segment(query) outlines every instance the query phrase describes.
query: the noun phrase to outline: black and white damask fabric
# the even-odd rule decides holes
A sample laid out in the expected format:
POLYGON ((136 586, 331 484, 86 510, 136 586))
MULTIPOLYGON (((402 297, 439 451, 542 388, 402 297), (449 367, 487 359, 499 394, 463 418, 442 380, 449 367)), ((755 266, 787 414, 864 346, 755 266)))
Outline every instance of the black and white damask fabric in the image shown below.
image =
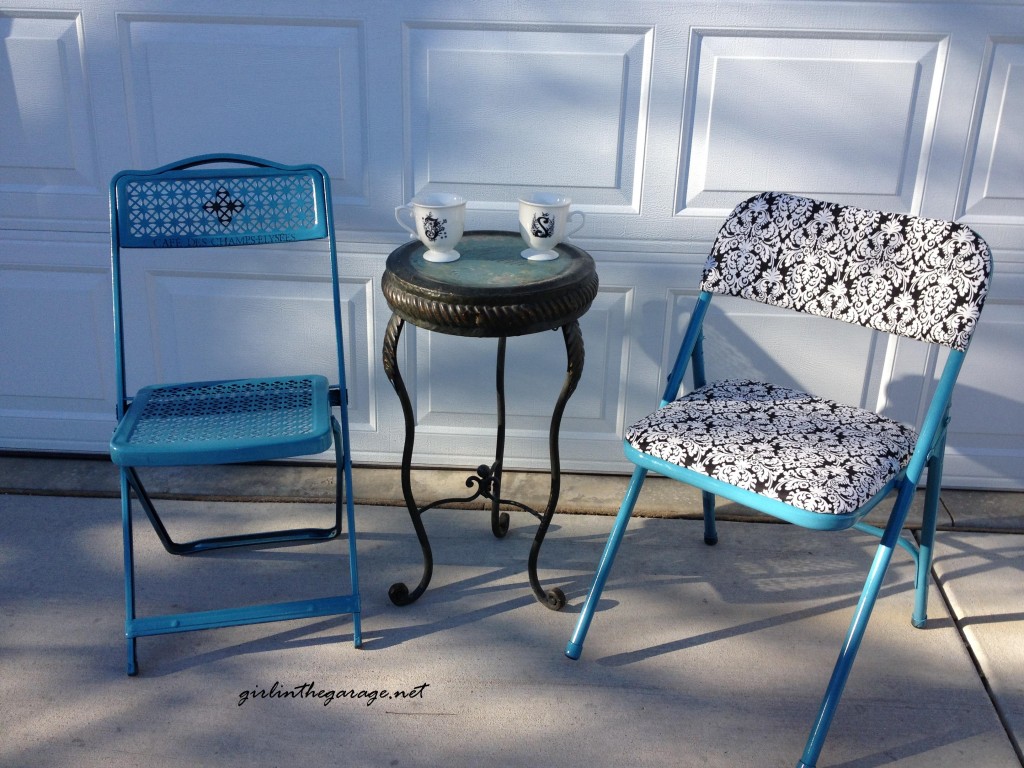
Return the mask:
POLYGON ((758 195, 740 204, 722 226, 705 267, 701 288, 710 292, 733 295, 864 326, 965 351, 975 327, 987 292, 991 258, 987 244, 968 227, 953 222, 868 210, 774 192, 758 195))
POLYGON ((839 514, 853 512, 874 496, 907 464, 917 438, 915 430, 875 413, 770 384, 746 380, 726 380, 700 388, 663 407, 630 426, 624 439, 638 450, 671 463, 812 512, 839 514))

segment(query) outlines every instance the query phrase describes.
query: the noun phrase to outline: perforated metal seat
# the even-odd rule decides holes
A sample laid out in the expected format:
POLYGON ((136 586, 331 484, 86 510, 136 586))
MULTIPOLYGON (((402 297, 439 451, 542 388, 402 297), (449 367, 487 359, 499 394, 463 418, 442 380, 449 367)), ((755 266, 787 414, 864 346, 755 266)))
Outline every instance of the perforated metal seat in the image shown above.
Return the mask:
POLYGON ((361 645, 359 592, 338 271, 329 182, 326 173, 316 165, 286 166, 242 155, 204 155, 148 171, 124 171, 113 178, 110 189, 118 423, 110 442, 110 458, 120 467, 123 529, 128 674, 137 672, 136 639, 141 636, 346 613, 352 614, 353 644, 361 645), (122 265, 125 253, 134 249, 159 249, 169 261, 177 249, 271 246, 280 249, 296 242, 323 240, 329 253, 337 379, 333 385, 325 375, 314 374, 150 384, 131 394, 127 385, 126 322, 122 265), (142 617, 136 616, 134 542, 132 526, 132 497, 137 498, 165 549, 176 555, 243 546, 325 541, 338 538, 347 525, 350 592, 304 600, 142 617), (333 445, 337 467, 334 518, 322 527, 305 527, 249 533, 230 533, 182 542, 172 538, 142 482, 138 468, 251 462, 321 454, 333 445))
POLYGON ((320 453, 331 447, 331 432, 328 381, 324 376, 307 376, 233 380, 150 386, 139 390, 130 409, 120 423, 110 443, 111 457, 115 463, 128 466, 158 466, 257 461, 320 453))

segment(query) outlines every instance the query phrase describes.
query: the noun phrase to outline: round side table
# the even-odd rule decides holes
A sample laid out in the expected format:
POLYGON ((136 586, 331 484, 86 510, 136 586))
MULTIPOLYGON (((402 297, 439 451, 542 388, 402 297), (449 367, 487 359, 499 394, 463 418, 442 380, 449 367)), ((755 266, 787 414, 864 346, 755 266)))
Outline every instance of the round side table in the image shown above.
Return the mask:
POLYGON ((467 231, 457 246, 462 258, 452 263, 431 263, 422 258, 425 248, 418 240, 404 244, 390 254, 382 280, 382 292, 392 312, 383 343, 383 367, 400 400, 406 425, 401 472, 403 496, 423 553, 424 565, 420 583, 411 591, 403 581, 392 585, 388 595, 395 605, 407 605, 420 597, 429 584, 433 565, 431 549, 422 516, 427 510, 453 502, 469 502, 481 496, 491 502, 491 528, 497 538, 506 535, 510 517, 500 509, 503 503, 528 512, 540 520, 528 561, 529 582, 538 600, 556 611, 565 606, 565 596, 560 588, 542 589, 536 572, 540 548, 556 508, 560 489, 560 472, 558 435, 563 412, 581 377, 584 359, 584 347, 578 320, 590 307, 598 291, 598 279, 593 260, 583 249, 564 243, 556 247, 560 258, 543 262, 528 261, 519 255, 525 246, 518 233, 495 231, 467 231), (442 499, 423 506, 416 505, 411 486, 411 468, 416 425, 410 399, 397 365, 397 344, 406 321, 427 330, 451 335, 498 338, 496 381, 497 417, 495 462, 480 466, 465 484, 477 490, 470 497, 442 499), (553 410, 549 432, 550 490, 546 509, 542 513, 518 502, 500 497, 505 430, 504 374, 506 338, 561 328, 567 352, 567 367, 563 385, 553 410))

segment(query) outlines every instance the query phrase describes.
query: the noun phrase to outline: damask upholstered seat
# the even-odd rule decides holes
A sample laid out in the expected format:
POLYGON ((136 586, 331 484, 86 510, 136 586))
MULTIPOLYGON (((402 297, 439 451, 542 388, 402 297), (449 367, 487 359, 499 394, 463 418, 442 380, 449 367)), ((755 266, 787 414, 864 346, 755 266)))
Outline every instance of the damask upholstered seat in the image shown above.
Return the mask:
POLYGON ((716 479, 811 512, 849 514, 864 505, 907 465, 917 436, 916 430, 873 412, 766 383, 747 380, 729 380, 711 383, 678 399, 632 425, 626 432, 626 441, 638 451, 716 479))
POLYGON ((895 547, 899 544, 916 559, 917 573, 913 624, 923 627, 951 395, 987 294, 991 266, 988 245, 968 227, 953 222, 863 209, 782 193, 763 193, 740 203, 722 225, 704 268, 699 295, 659 407, 626 429, 623 452, 636 466, 566 654, 577 659, 646 474, 651 470, 701 489, 704 503, 704 539, 716 544, 715 497, 720 496, 816 531, 857 528, 882 538, 798 768, 816 764, 895 547), (770 382, 736 379, 707 382, 705 369, 715 361, 709 351, 706 361, 702 329, 714 294, 727 295, 858 325, 873 331, 917 340, 944 349, 945 362, 938 382, 923 382, 920 390, 932 393, 920 425, 904 424, 878 413, 770 382), (908 509, 927 468, 927 485, 919 546, 901 536, 908 509), (884 531, 865 524, 861 519, 894 491, 897 495, 884 531), (686 370, 692 371, 692 389, 681 392, 686 370))

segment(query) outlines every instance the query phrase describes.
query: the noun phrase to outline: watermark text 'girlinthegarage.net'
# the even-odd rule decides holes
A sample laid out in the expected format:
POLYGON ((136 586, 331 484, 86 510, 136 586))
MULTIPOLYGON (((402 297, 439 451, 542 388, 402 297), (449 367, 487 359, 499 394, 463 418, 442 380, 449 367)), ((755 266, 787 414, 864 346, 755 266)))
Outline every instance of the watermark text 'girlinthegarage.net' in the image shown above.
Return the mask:
POLYGON ((241 691, 238 696, 237 706, 241 707, 248 702, 258 700, 311 699, 320 702, 325 707, 337 700, 363 701, 368 708, 379 700, 406 700, 423 699, 425 691, 430 683, 423 683, 407 690, 379 689, 370 689, 320 688, 312 681, 293 686, 287 686, 275 681, 269 688, 259 687, 241 691))

